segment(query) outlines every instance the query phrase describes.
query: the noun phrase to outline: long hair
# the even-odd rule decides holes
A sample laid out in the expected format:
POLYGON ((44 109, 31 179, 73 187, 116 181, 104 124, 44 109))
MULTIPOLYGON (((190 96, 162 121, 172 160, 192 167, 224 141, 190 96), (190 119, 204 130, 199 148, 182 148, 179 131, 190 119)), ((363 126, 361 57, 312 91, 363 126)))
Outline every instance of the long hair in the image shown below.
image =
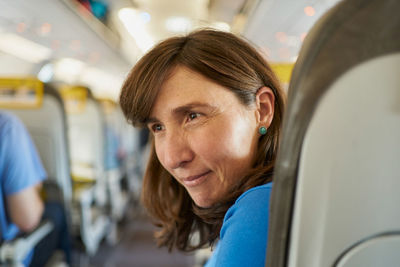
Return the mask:
POLYGON ((120 104, 127 119, 135 126, 143 126, 151 111, 153 104, 162 85, 176 66, 184 66, 223 86, 233 92, 243 105, 249 106, 255 102, 257 90, 265 85, 273 91, 275 97, 274 110, 274 117, 266 135, 260 136, 253 168, 239 181, 222 201, 208 208, 203 208, 196 206, 183 186, 178 183, 168 171, 163 168, 156 155, 153 143, 149 160, 143 181, 142 202, 161 229, 156 234, 159 246, 167 246, 170 250, 174 248, 184 251, 190 251, 208 244, 212 244, 218 237, 225 213, 241 194, 252 187, 272 181, 273 169, 278 148, 281 126, 285 103, 284 93, 275 75, 268 64, 255 48, 242 39, 230 33, 207 29, 202 29, 181 37, 172 37, 158 44, 138 61, 129 74, 122 88, 120 99, 120 104), (197 239, 193 238, 193 233, 197 233, 197 239))

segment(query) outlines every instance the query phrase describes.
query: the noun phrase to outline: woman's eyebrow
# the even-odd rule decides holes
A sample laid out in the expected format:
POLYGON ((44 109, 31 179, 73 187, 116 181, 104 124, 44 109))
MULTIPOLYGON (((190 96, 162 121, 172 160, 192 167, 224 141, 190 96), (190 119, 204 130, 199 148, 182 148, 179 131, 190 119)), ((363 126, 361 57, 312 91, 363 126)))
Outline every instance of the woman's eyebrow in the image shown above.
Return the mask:
POLYGON ((146 125, 152 123, 160 122, 159 121, 157 118, 153 117, 149 117, 145 119, 144 118, 143 124, 146 125))
MULTIPOLYGON (((205 108, 214 110, 217 108, 207 103, 197 102, 191 102, 182 106, 177 107, 172 110, 172 114, 177 115, 183 114, 193 109, 194 108, 205 108)), ((154 117, 149 117, 144 120, 144 124, 146 124, 155 123, 160 121, 158 118, 154 117)))
POLYGON ((203 108, 214 109, 215 107, 207 103, 199 102, 193 102, 186 104, 173 109, 172 112, 174 114, 179 114, 184 113, 193 109, 194 108, 203 108))

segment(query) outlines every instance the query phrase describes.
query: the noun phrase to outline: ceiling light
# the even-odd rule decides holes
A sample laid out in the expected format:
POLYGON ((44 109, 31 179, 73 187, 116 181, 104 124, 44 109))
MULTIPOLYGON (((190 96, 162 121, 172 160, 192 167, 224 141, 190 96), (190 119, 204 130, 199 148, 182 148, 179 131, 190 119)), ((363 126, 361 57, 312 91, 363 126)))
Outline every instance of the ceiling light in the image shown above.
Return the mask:
POLYGON ((304 13, 308 16, 313 16, 315 13, 315 9, 313 8, 314 7, 308 6, 304 8, 304 13))
POLYGON ((277 32, 275 35, 276 38, 279 42, 284 43, 286 42, 288 38, 285 32, 277 32))
POLYGON ((51 81, 52 78, 54 74, 54 71, 53 64, 49 63, 46 63, 41 69, 38 74, 38 79, 42 81, 43 82, 47 82, 51 81))
POLYGON ((170 17, 166 20, 165 25, 167 30, 173 32, 177 33, 186 32, 190 31, 192 27, 192 21, 185 17, 170 17))
POLYGON ((84 62, 71 58, 61 58, 55 65, 54 72, 54 76, 56 80, 59 80, 64 81, 68 83, 74 83, 77 81, 83 70, 86 65, 84 62))
POLYGON ((136 42, 139 48, 144 52, 150 49, 154 44, 153 38, 149 35, 144 26, 148 21, 148 16, 141 13, 134 9, 130 8, 123 8, 118 11, 118 16, 121 21, 126 29, 136 42))
POLYGON ((38 34, 41 36, 46 36, 50 34, 48 33, 50 33, 52 29, 52 25, 49 23, 43 23, 38 30, 38 34))
POLYGON ((0 33, 0 50, 4 51, 4 52, 12 55, 32 63, 39 63, 45 60, 49 59, 52 53, 52 50, 46 47, 14 34, 8 33, 0 33))
POLYGON ((147 23, 150 22, 151 18, 151 15, 149 13, 145 12, 141 12, 140 14, 139 12, 139 17, 143 23, 147 23))
POLYGON ((23 33, 26 29, 26 24, 22 22, 20 23, 18 23, 17 26, 17 32, 19 33, 23 33))

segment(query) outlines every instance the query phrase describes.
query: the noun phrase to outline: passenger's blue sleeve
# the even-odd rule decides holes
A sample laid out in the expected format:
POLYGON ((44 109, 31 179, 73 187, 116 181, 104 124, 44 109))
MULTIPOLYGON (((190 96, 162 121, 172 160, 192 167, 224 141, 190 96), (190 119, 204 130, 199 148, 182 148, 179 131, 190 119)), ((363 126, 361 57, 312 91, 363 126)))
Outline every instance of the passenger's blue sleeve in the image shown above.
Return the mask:
POLYGON ((216 266, 249 266, 256 267, 265 265, 266 248, 267 242, 268 230, 269 204, 271 188, 271 184, 265 185, 253 188, 245 192, 227 212, 225 216, 223 225, 221 230, 220 239, 216 252, 214 260, 216 266))
POLYGON ((46 173, 43 167, 39 156, 28 132, 18 118, 13 115, 6 113, 0 113, 0 158, 1 164, 0 168, 2 187, 5 195, 11 195, 36 184, 45 179, 46 173))

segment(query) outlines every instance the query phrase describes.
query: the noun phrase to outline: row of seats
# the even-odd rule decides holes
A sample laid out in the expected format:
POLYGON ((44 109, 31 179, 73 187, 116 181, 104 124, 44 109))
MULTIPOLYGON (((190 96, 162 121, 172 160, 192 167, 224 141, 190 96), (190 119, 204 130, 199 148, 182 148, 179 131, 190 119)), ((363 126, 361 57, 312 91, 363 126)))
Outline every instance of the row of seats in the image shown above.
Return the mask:
POLYGON ((95 99, 88 88, 51 84, 44 84, 34 79, 0 79, 0 109, 6 109, 19 117, 25 125, 33 139, 48 175, 48 180, 52 182, 59 190, 48 192, 50 198, 60 200, 64 205, 72 234, 80 240, 87 254, 92 255, 96 252, 100 243, 104 238, 109 237, 109 241, 115 242, 115 232, 119 221, 123 219, 126 214, 128 202, 137 200, 141 182, 142 162, 139 151, 139 136, 137 130, 127 124, 118 106, 110 100, 101 100, 95 99))

